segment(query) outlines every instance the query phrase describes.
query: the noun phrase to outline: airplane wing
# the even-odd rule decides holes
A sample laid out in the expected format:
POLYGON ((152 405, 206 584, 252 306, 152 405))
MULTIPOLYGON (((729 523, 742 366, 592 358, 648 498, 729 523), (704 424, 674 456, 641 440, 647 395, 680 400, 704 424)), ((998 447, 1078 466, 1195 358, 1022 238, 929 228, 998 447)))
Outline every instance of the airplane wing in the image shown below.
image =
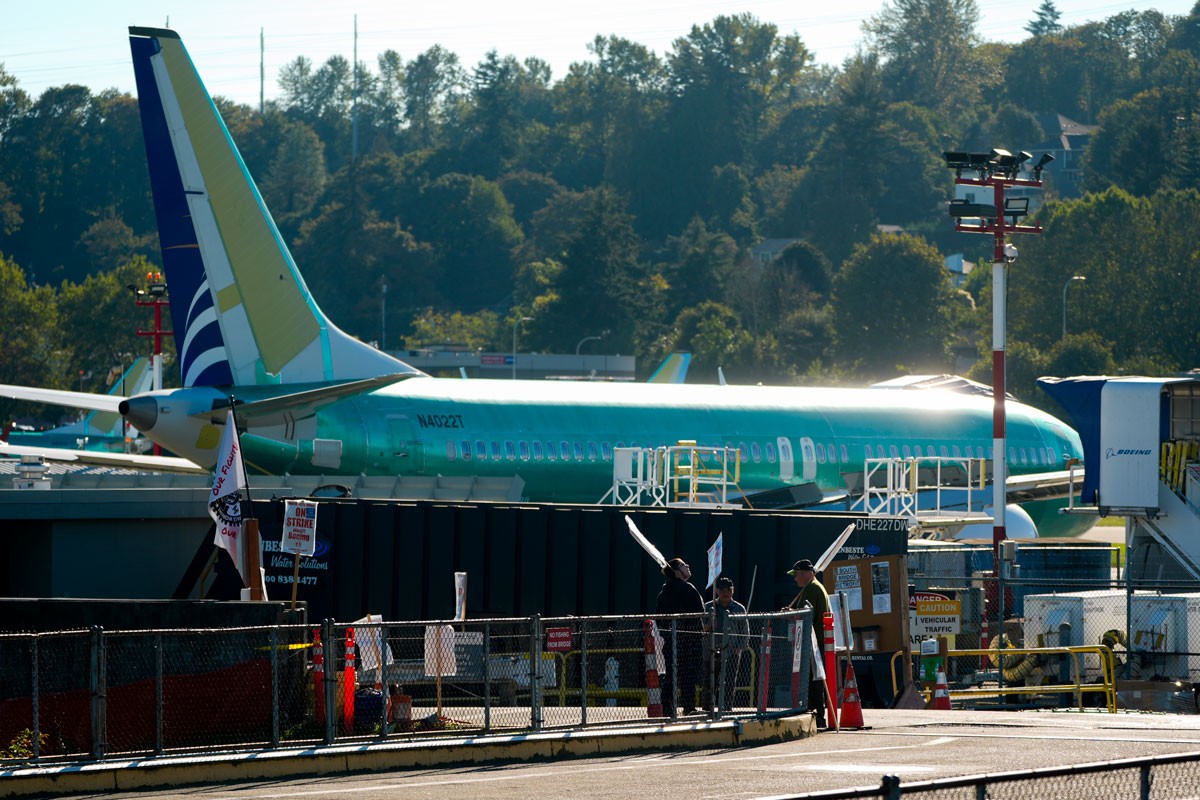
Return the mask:
POLYGON ((211 470, 204 468, 185 458, 121 453, 24 446, 14 446, 0 441, 0 457, 12 457, 17 458, 24 455, 37 455, 49 461, 156 471, 163 472, 206 475, 211 474, 211 470))
POLYGON ((1072 492, 1077 493, 1082 489, 1085 468, 1079 467, 1073 472, 1066 470, 1008 476, 1006 483, 1007 500, 1011 503, 1023 503, 1035 500, 1060 499, 1068 497, 1072 492))
POLYGON ((124 398, 116 394, 98 394, 0 384, 0 396, 21 400, 75 408, 101 411, 118 412, 119 404, 124 398))

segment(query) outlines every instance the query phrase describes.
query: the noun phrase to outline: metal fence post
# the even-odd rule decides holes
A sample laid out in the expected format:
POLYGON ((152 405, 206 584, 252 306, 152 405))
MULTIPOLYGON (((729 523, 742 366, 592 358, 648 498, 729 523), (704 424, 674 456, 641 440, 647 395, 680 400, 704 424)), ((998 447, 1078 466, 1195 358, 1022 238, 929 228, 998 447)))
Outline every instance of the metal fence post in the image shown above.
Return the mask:
POLYGON ((770 637, 771 623, 769 619, 764 621, 760 641, 760 657, 758 663, 758 710, 759 714, 765 713, 767 701, 771 643, 770 637))
POLYGON ((322 641, 324 668, 325 723, 324 740, 326 744, 331 744, 335 738, 335 730, 337 674, 337 668, 334 645, 335 623, 333 619, 329 618, 322 621, 322 641))
POLYGON ((716 647, 717 642, 716 619, 716 604, 715 601, 706 621, 708 628, 708 656, 705 660, 708 701, 706 711, 715 718, 719 718, 719 713, 724 701, 724 675, 723 662, 718 676, 718 657, 716 647))
MULTIPOLYGON (((588 692, 587 670, 588 665, 587 634, 588 626, 585 619, 581 622, 580 637, 580 666, 579 671, 581 714, 581 725, 587 726, 588 692)), ((565 668, 564 670, 564 681, 565 679, 565 668)))
POLYGON ((269 639, 271 658, 270 662, 271 666, 272 716, 272 730, 271 743, 272 747, 278 747, 280 740, 279 676, 278 661, 278 627, 273 626, 270 630, 269 639))
POLYGON ((485 623, 484 628, 482 658, 482 665, 484 684, 484 733, 490 732, 491 728, 490 723, 492 700, 491 661, 491 623, 485 623))
POLYGON ((541 653, 542 621, 539 614, 535 614, 531 619, 530 664, 531 727, 536 732, 542 729, 543 720, 541 666, 541 653))
POLYGON ((807 711, 812 708, 812 699, 809 695, 811 691, 812 677, 812 665, 815 655, 812 645, 813 641, 813 614, 811 610, 805 615, 801 616, 799 628, 796 635, 803 636, 803 640, 800 644, 800 661, 799 677, 800 691, 803 696, 803 708, 807 711))
POLYGON ((91 629, 91 638, 89 679, 91 698, 91 729, 92 739, 91 756, 96 759, 104 758, 106 750, 105 734, 106 730, 106 704, 105 633, 101 627, 94 625, 91 629))
POLYGON ((678 643, 678 623, 677 619, 671 619, 671 644, 670 651, 672 655, 670 667, 671 681, 671 696, 663 698, 664 708, 669 718, 674 719, 677 715, 679 705, 680 695, 678 664, 680 655, 678 643))
POLYGON ((39 664, 39 634, 34 634, 31 639, 31 700, 32 706, 33 758, 36 763, 40 756, 40 713, 39 708, 40 702, 39 674, 38 670, 39 664))
POLYGON ((156 719, 155 750, 156 754, 162 754, 165 748, 164 737, 164 721, 165 713, 163 692, 164 674, 162 638, 161 633, 156 633, 154 640, 155 662, 155 711, 156 719))

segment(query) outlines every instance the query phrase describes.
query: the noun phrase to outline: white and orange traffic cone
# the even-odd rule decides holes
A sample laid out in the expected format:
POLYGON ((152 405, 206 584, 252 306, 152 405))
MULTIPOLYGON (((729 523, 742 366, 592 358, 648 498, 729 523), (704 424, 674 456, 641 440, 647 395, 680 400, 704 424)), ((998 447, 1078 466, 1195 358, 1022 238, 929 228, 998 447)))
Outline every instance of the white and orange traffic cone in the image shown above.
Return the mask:
POLYGON ((865 728, 861 702, 857 687, 856 678, 852 663, 848 661, 845 677, 840 717, 839 730, 848 728, 861 729, 865 728))
POLYGON ((931 708, 935 710, 952 710, 951 702, 948 692, 948 685, 946 675, 944 670, 939 670, 937 676, 931 708))
POLYGON ((655 645, 654 624, 652 620, 646 619, 644 623, 644 643, 645 679, 647 694, 647 717, 656 718, 665 716, 663 706, 657 668, 657 658, 655 645))

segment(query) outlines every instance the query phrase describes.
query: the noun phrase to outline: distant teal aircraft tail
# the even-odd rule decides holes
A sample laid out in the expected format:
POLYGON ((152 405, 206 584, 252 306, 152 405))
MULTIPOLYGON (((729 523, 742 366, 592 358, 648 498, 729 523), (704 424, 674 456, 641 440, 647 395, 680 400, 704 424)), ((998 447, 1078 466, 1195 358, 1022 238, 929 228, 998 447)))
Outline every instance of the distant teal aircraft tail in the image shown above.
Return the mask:
MULTIPOLYGON (((108 395, 128 397, 152 390, 153 372, 148 358, 143 356, 136 359, 126 371, 114 381, 108 395)), ((93 411, 86 416, 81 425, 93 436, 99 435, 123 440, 125 433, 125 421, 118 413, 109 411, 93 411)))
POLYGON ((692 355, 683 351, 669 354, 646 382, 651 383, 683 384, 685 380, 692 355))
POLYGON ((177 33, 170 30, 130 27, 130 39, 164 268, 171 297, 171 311, 183 386, 263 385, 352 380, 419 371, 344 333, 326 318, 309 292, 223 122, 177 33))

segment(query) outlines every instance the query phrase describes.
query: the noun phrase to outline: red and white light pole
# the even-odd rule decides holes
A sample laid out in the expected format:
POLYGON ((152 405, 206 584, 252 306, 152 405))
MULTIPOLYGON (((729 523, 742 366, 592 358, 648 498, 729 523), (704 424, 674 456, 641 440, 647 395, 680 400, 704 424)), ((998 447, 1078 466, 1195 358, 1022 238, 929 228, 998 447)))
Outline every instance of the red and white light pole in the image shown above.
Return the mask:
POLYGON ((993 235, 993 514, 994 518, 993 541, 995 561, 999 570, 1000 544, 1006 537, 1005 513, 1007 476, 1005 351, 1006 307, 1006 269, 1018 257, 1015 246, 1006 242, 1006 235, 1042 232, 1040 224, 1019 224, 1018 220, 1028 214, 1028 197, 1005 199, 1005 190, 1009 187, 1042 188, 1041 172, 1053 157, 1047 153, 1021 178, 1026 163, 1032 156, 1027 151, 1014 155, 1005 150, 993 149, 988 153, 944 152, 946 165, 955 170, 955 184, 992 189, 992 203, 974 203, 964 200, 953 200, 948 211, 956 221, 956 231, 993 235), (963 219, 978 219, 972 223, 964 223, 963 219), (976 174, 964 178, 964 172, 976 174))

